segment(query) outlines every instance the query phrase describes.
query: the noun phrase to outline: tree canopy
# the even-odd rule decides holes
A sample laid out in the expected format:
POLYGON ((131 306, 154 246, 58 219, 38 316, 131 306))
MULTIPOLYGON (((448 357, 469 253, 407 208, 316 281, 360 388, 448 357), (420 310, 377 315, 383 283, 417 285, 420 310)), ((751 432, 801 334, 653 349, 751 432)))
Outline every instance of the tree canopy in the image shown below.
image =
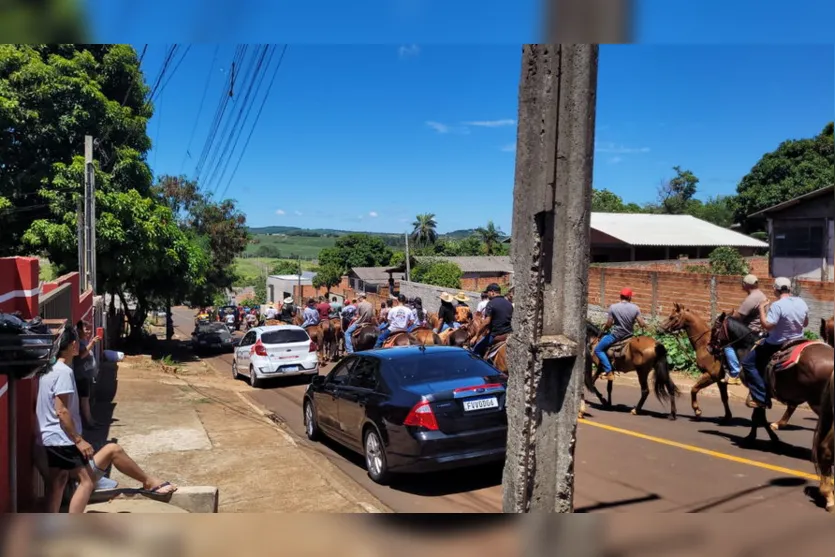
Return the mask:
POLYGON ((385 266, 389 264, 393 255, 392 249, 388 247, 382 238, 365 234, 348 234, 337 239, 334 246, 330 248, 323 248, 319 254, 319 263, 321 267, 332 267, 339 271, 340 275, 345 274, 353 267, 366 267, 385 266))
POLYGON ((411 272, 411 280, 418 283, 427 284, 448 288, 460 288, 460 281, 462 274, 461 269, 454 263, 448 261, 430 260, 419 263, 411 272))
POLYGON ((414 228, 411 237, 419 246, 424 246, 435 243, 438 237, 436 229, 437 225, 434 214, 430 213, 416 215, 416 219, 413 223, 414 228))

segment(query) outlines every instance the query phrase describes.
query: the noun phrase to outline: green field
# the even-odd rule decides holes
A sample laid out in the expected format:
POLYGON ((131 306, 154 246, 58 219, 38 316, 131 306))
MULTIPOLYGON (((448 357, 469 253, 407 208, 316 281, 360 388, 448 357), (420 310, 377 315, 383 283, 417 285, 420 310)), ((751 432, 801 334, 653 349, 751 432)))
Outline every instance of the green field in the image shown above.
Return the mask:
MULTIPOLYGON (((234 286, 253 286, 258 282, 262 282, 266 270, 267 274, 280 260, 275 258, 247 257, 249 258, 238 257, 235 261, 235 270, 239 278, 234 286)), ((311 270, 315 266, 309 261, 302 260, 302 268, 304 271, 311 270)))
POLYGON ((253 241, 246 247, 245 256, 264 256, 263 248, 277 250, 279 252, 268 254, 274 258, 294 258, 299 257, 310 260, 318 258, 319 251, 323 248, 332 247, 336 241, 335 237, 280 236, 265 235, 260 235, 253 236, 253 241))

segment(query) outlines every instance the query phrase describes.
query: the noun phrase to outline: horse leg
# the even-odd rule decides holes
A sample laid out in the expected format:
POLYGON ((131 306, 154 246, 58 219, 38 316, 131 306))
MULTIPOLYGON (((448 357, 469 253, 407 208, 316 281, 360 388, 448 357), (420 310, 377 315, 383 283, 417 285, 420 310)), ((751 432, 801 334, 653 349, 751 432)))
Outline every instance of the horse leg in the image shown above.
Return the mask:
POLYGON ((638 374, 641 391, 641 396, 636 406, 632 409, 631 414, 634 415, 638 415, 642 410, 642 408, 649 394, 648 376, 649 374, 648 370, 638 370, 638 374))
MULTIPOLYGON (((702 414, 702 411, 699 406, 697 396, 699 391, 709 386, 717 380, 708 373, 703 373, 702 375, 696 383, 691 389, 691 406, 693 410, 695 418, 699 420, 702 414)), ((726 416, 730 418, 730 410, 725 400, 726 416)))
POLYGON ((762 426, 769 430, 764 408, 756 408, 752 410, 751 423, 751 429, 748 435, 743 440, 746 444, 750 444, 756 441, 758 429, 762 426))
POLYGON ((611 407, 612 405, 613 380, 610 377, 607 381, 607 406, 611 407))
POLYGON ((591 384, 591 389, 595 395, 598 399, 602 406, 607 407, 611 407, 611 382, 609 382, 609 387, 608 400, 604 400, 602 393, 598 390, 595 384, 601 374, 601 370, 597 369, 592 379, 591 384))
POLYGON ((721 400, 723 404, 725 411, 725 415, 718 421, 719 425, 729 425, 732 419, 732 415, 729 404, 728 386, 726 383, 719 381, 717 384, 719 391, 721 400))
POLYGON ((771 424, 770 427, 775 431, 776 431, 785 427, 789 421, 796 409, 796 406, 787 405, 786 409, 783 415, 779 421, 771 424))

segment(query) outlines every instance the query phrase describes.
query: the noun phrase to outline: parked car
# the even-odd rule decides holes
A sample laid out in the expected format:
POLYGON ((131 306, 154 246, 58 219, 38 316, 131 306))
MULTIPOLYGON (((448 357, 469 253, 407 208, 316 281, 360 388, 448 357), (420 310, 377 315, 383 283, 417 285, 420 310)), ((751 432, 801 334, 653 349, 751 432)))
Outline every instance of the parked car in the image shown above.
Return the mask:
POLYGON ((387 483, 392 473, 432 471, 503 460, 505 456, 507 425, 506 411, 506 376, 482 359, 461 348, 437 346, 421 347, 410 346, 355 353, 342 360, 328 375, 316 377, 306 391, 303 403, 303 413, 307 436, 312 440, 324 435, 354 451, 364 455, 369 476, 377 483, 387 483))
POLYGON ((318 347, 303 328, 292 325, 275 325, 252 328, 246 333, 235 350, 232 365, 233 378, 237 378, 242 375, 248 376, 251 386, 258 388, 265 378, 305 375, 313 377, 318 375, 319 368, 317 351, 318 347))
POLYGON ((192 345, 196 352, 211 350, 231 351, 235 345, 235 340, 224 323, 204 321, 200 321, 192 334, 192 345))

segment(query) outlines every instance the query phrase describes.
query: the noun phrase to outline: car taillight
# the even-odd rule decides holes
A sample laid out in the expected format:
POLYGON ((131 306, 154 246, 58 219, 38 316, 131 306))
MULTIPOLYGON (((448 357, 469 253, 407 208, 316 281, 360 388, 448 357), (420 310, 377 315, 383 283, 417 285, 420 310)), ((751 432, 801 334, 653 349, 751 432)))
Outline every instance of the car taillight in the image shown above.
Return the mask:
POLYGON ((430 430, 437 431, 439 428, 433 411, 428 401, 422 401, 416 405, 409 413, 404 421, 404 425, 408 426, 423 427, 430 430))
POLYGON ((259 356, 266 356, 268 355, 267 351, 265 347, 262 343, 260 339, 256 342, 255 347, 255 354, 259 356))
POLYGON ((318 346, 315 342, 311 340, 309 347, 309 352, 315 352, 318 350, 318 346))

